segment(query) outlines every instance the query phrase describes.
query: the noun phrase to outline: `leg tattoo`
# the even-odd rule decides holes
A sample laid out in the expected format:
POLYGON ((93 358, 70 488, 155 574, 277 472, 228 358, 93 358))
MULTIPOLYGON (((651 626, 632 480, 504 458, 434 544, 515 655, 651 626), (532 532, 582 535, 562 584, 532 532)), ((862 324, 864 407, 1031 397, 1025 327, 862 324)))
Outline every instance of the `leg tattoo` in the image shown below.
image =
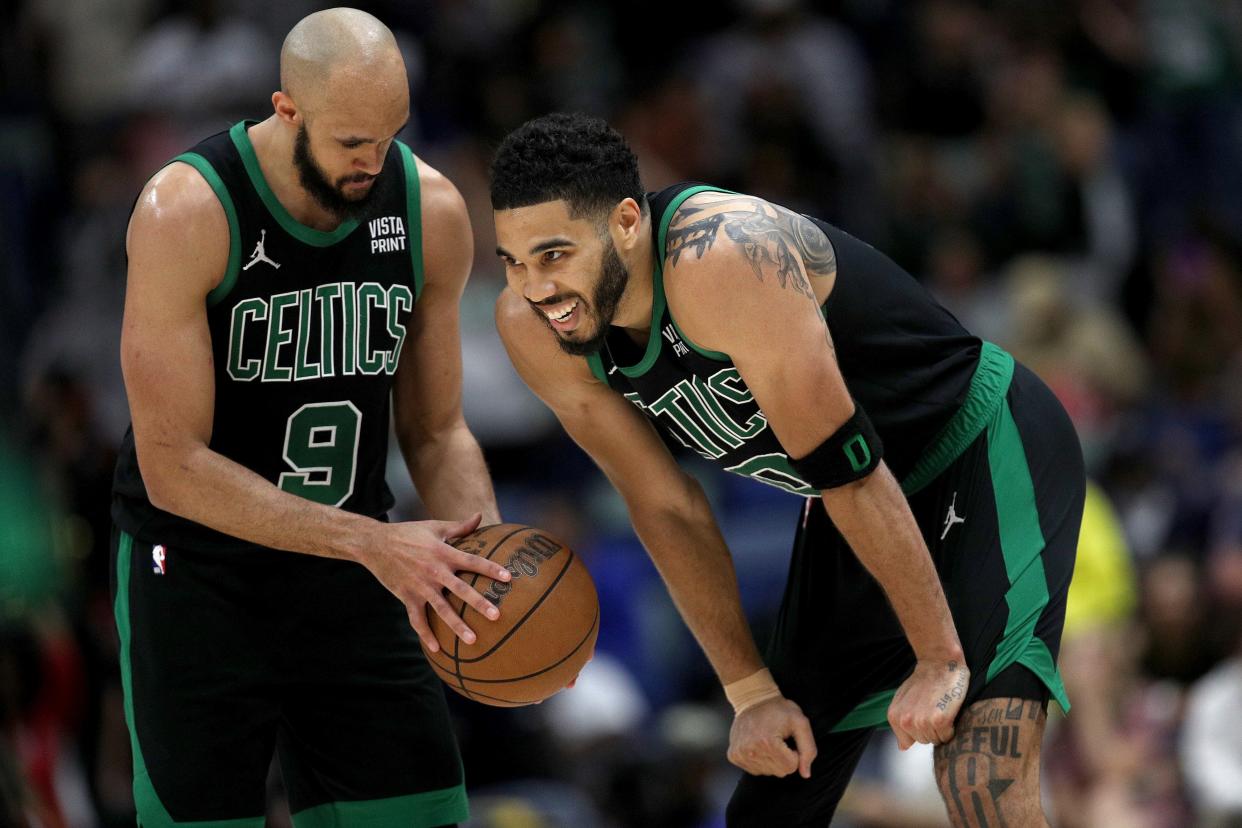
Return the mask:
POLYGON ((1041 702, 1015 698, 1000 698, 978 701, 960 716, 953 741, 935 749, 935 765, 938 784, 954 828, 1001 828, 1046 825, 1040 803, 1039 776, 1039 751, 1045 716, 1041 702))

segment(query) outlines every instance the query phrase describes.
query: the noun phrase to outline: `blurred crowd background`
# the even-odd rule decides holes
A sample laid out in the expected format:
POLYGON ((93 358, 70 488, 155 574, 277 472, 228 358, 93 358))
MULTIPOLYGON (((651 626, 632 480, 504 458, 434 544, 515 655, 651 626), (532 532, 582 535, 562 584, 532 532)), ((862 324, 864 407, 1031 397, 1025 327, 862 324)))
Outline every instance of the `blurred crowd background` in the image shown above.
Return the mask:
MULTIPOLYGON (((676 616, 610 488, 513 374, 492 328, 492 304, 501 286, 486 190, 486 164, 500 136, 529 117, 559 108, 608 116, 638 151, 649 190, 693 178, 756 194, 829 220, 891 254, 977 333, 1008 348, 1052 385, 1078 425, 1092 480, 1060 663, 1075 706, 1070 719, 1052 712, 1043 755, 1048 809, 1056 826, 1242 826, 1242 0, 686 0, 680 3, 507 0, 359 2, 398 32, 409 67, 415 117, 403 138, 462 189, 475 226, 476 267, 463 304, 466 416, 486 450, 506 519, 546 527, 585 556, 599 586, 604 618, 596 657, 573 690, 529 710, 494 710, 453 698, 478 827, 697 828, 717 826, 736 775, 724 760, 730 714, 710 670, 676 616)), ((144 181, 174 154, 243 117, 266 117, 283 34, 320 4, 303 0, 20 0, 0 5, 0 826, 132 826, 133 802, 108 575, 109 489, 116 448, 128 419, 118 360, 127 214, 144 181)), ((735 555, 745 604, 762 643, 779 599, 799 500, 740 479, 702 474, 735 555)), ((876 735, 834 825, 946 825, 925 749, 900 754, 886 733, 876 735)), ((398 460, 389 473, 405 518, 422 512, 398 460)), ((270 825, 287 825, 278 773, 272 772, 270 825)))

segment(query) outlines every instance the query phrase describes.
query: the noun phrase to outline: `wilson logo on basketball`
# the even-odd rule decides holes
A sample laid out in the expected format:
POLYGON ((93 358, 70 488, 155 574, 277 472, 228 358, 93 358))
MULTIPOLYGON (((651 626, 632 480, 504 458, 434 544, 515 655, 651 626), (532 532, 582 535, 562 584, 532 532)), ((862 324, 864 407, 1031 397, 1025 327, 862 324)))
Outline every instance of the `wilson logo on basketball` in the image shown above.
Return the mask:
POLYGON ((522 576, 533 577, 539 573, 540 564, 552 558, 562 548, 560 544, 543 535, 531 533, 524 540, 522 546, 510 556, 505 566, 512 576, 512 580, 508 582, 493 581, 483 597, 498 608, 506 595, 511 591, 516 580, 522 576))

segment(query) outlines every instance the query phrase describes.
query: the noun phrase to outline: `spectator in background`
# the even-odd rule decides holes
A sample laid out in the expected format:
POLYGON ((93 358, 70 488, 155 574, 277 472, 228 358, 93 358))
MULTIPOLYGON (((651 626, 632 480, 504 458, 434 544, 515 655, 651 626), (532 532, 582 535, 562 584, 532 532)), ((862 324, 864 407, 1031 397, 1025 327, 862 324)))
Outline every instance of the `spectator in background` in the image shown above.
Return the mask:
POLYGON ((977 238, 963 223, 945 227, 930 239, 927 266, 927 287, 969 330, 976 331, 981 338, 1003 343, 1010 334, 1014 314, 1002 283, 984 269, 984 255, 977 238))
POLYGON ((899 30, 896 39, 900 48, 894 49, 885 66, 877 95, 885 125, 904 135, 915 135, 947 141, 970 141, 985 123, 985 80, 995 38, 989 19, 982 9, 968 0, 931 0, 913 5, 905 31, 899 30))
POLYGON ((1206 566, 1206 580, 1213 599, 1220 607, 1225 617, 1242 632, 1242 452, 1235 451, 1222 463, 1219 486, 1220 500, 1214 509, 1209 530, 1209 545, 1206 566))
POLYGON ((1088 469, 1094 473, 1101 469, 1110 452, 1121 414, 1141 398, 1148 385, 1148 369, 1143 351, 1125 322, 1110 307, 1092 299, 1075 297, 1071 272, 1065 260, 1032 254, 1010 262, 1005 278, 1010 312, 1005 335, 999 340, 1051 386, 1073 419, 1082 444, 1088 469))
POLYGON ((990 163, 987 183, 973 214, 992 262, 1001 263, 1028 250, 1066 256, 1074 271, 1073 292, 1099 300, 1114 300, 1135 256, 1136 233, 1132 199, 1108 113, 1093 96, 1071 91, 1066 80, 1067 68, 1059 54, 1043 47, 1028 49, 1008 67, 998 71, 989 94, 989 127, 984 140, 990 163))
POLYGON ((209 134, 249 113, 250 102, 263 99, 271 89, 279 87, 274 65, 270 59, 276 44, 258 25, 234 12, 226 0, 194 0, 184 5, 184 11, 168 15, 146 30, 134 45, 126 81, 127 104, 134 110, 156 109, 161 116, 175 118, 186 135, 209 134))
POLYGON ((1235 137, 1242 111, 1237 93, 1240 68, 1236 43, 1232 42, 1222 4, 1208 0, 1142 0, 1140 22, 1144 47, 1146 110, 1142 133, 1147 151, 1143 171, 1148 200, 1148 223, 1162 240, 1176 239, 1192 229, 1199 215, 1210 213, 1226 223, 1235 235, 1242 231, 1242 211, 1236 195, 1242 183, 1242 152, 1235 137))
POLYGON ((1118 298, 1121 282, 1128 274, 1134 259, 1137 241, 1132 196, 1117 154, 1112 124, 1107 112, 1095 98, 1081 94, 1070 94, 1062 101, 1054 118, 1052 137, 1061 174, 1064 178, 1069 211, 1078 215, 1083 241, 1079 249, 1072 251, 1074 277, 1071 288, 1074 292, 1099 302, 1112 302, 1118 298))
MULTIPOLYGON (((25 784, 21 774, 18 770, 6 742, 0 740, 0 824, 14 828, 31 828, 42 825, 48 821, 46 816, 35 812, 37 807, 39 811, 46 811, 34 801, 25 784)), ((0 706, 0 728, 4 727, 5 721, 4 709, 0 706)), ((0 686, 6 682, 5 678, 0 676, 0 686)))
POLYGON ((875 237, 879 220, 874 165, 868 148, 874 139, 875 127, 868 68, 855 36, 845 27, 808 11, 799 0, 738 0, 744 15, 742 23, 704 40, 691 64, 714 138, 714 177, 802 211, 825 216, 862 237, 875 237))
MULTIPOLYGON (((105 124, 124 108, 126 76, 135 45, 158 6, 158 0, 110 0, 106 2, 78 2, 74 0, 30 0, 25 6, 20 26, 29 28, 36 53, 46 56, 48 70, 47 87, 52 111, 62 126, 58 136, 68 140, 72 151, 106 131, 105 124)), ((173 97, 165 89, 162 100, 173 97)))
POLYGON ((1074 705, 1072 714, 1059 722, 1045 756, 1058 825, 1092 827, 1107 819, 1118 825, 1145 825, 1135 789, 1145 756, 1143 743, 1127 727, 1123 703, 1136 684, 1133 619, 1137 598, 1136 573, 1118 520, 1103 490, 1089 483, 1074 575, 1068 599, 1060 665, 1074 705))
POLYGON ((1242 824, 1242 637, 1232 655, 1193 685, 1188 695, 1180 748, 1181 767, 1192 800, 1200 817, 1199 825, 1205 828, 1222 828, 1242 824))
MULTIPOLYGON (((81 704, 81 658, 60 604, 65 597, 64 566, 58 548, 52 508, 25 455, 8 445, 4 435, 0 433, 0 756, 11 756, 27 788, 26 807, 41 826, 56 828, 69 824, 88 801, 80 772, 74 735, 81 704)), ((0 793, 5 789, 7 780, 0 778, 0 793)))
POLYGON ((1141 607, 1144 632, 1139 655, 1141 672, 1154 679, 1168 681, 1182 690, 1204 675, 1219 658, 1220 652, 1214 647, 1211 609, 1197 563, 1183 552, 1169 552, 1146 564, 1141 574, 1141 607))

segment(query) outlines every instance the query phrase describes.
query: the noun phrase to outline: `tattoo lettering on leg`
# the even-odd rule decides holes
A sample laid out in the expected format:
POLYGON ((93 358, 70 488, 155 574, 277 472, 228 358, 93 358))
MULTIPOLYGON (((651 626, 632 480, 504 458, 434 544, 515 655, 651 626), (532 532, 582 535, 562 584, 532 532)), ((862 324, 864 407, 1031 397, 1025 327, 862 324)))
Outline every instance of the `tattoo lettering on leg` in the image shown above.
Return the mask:
POLYGON ((827 237, 815 223, 806 217, 756 198, 741 197, 712 204, 709 208, 682 206, 674 216, 667 234, 667 257, 676 266, 683 252, 692 249, 699 260, 711 249, 722 227, 727 237, 737 244, 759 282, 764 280, 765 274, 774 273, 780 288, 789 288, 815 301, 815 294, 808 277, 829 276, 836 272, 835 251, 827 237))
POLYGON ((964 723, 958 727, 954 739, 944 747, 946 754, 951 757, 969 753, 985 753, 1000 758, 1022 758, 1020 743, 1023 734, 1019 725, 1004 725, 968 726, 964 723))
POLYGON ((978 754, 964 754, 953 757, 948 768, 949 785, 960 824, 978 828, 1002 828, 1006 825, 998 800, 1013 783, 1014 779, 997 777, 994 772, 993 761, 989 756, 978 754))
POLYGON ((1039 753, 1044 723, 1042 705, 1038 701, 995 697, 977 702, 965 709, 959 719, 953 741, 935 748, 935 766, 938 785, 955 828, 995 828, 999 826, 1048 826, 1039 799, 1039 753))

